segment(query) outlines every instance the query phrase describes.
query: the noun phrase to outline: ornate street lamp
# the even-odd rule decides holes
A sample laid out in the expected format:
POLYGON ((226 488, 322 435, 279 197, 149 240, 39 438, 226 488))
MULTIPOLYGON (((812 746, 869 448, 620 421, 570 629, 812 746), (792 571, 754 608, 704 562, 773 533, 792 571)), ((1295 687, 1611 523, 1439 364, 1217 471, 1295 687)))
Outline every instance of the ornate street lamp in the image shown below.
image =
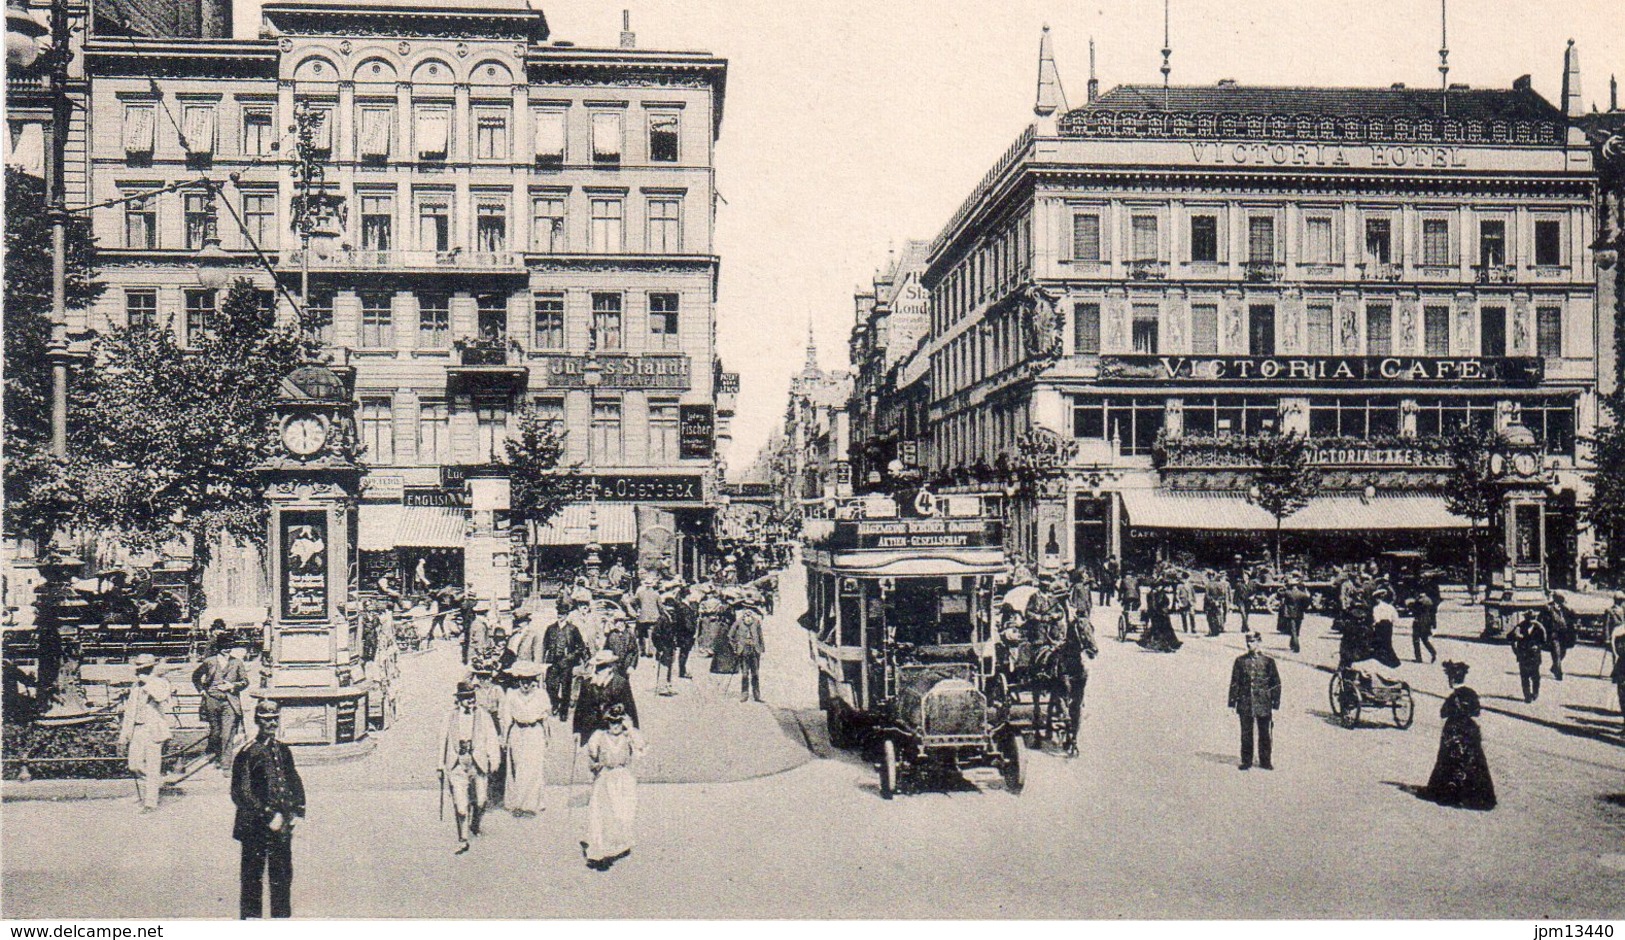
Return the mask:
POLYGON ((593 393, 602 383, 602 366, 597 357, 596 328, 590 333, 589 354, 583 370, 583 380, 589 395, 589 415, 588 460, 590 496, 589 511, 589 541, 586 547, 586 561, 589 577, 595 579, 601 566, 601 555, 602 547, 599 541, 598 490, 596 479, 596 447, 592 436, 593 416, 593 393))
POLYGON ((20 0, 8 0, 6 11, 6 61, 8 69, 24 71, 33 67, 40 57, 41 51, 39 40, 48 34, 47 28, 39 22, 20 0))

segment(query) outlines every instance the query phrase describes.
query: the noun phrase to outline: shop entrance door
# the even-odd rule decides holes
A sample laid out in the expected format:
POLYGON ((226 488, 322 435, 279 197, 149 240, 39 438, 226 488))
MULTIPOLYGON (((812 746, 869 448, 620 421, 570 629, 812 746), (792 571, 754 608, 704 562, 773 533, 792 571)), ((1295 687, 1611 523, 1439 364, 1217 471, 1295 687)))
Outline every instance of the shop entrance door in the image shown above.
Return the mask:
POLYGON ((1075 500, 1074 513, 1074 566, 1093 570, 1104 564, 1110 553, 1110 510, 1109 497, 1100 498, 1080 497, 1075 500))

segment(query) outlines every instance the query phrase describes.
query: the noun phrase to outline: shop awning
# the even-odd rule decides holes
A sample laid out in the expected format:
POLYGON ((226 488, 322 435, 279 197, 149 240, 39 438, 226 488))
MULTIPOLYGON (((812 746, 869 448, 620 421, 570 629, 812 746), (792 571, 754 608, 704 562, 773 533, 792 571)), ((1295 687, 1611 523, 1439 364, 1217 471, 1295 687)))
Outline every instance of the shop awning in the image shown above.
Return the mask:
POLYGON ((403 509, 401 505, 392 503, 380 504, 363 504, 359 506, 357 542, 360 551, 390 551, 396 546, 395 540, 403 509))
MULTIPOLYGON (((532 544, 538 546, 563 546, 586 545, 591 539, 591 525, 592 507, 588 504, 577 503, 568 505, 545 525, 532 525, 532 544)), ((597 508, 598 530, 598 542, 602 545, 635 544, 637 537, 635 507, 629 504, 615 503, 600 503, 597 508)))
MULTIPOLYGON (((1407 530, 1412 531, 1468 528, 1470 521, 1449 512, 1442 497, 1414 494, 1377 496, 1367 500, 1354 495, 1318 497, 1282 522, 1283 531, 1294 532, 1407 530)), ((1267 531, 1275 528, 1275 520, 1269 513, 1238 495, 1172 492, 1164 490, 1127 490, 1120 492, 1130 527, 1141 528, 1218 531, 1267 531)))
POLYGON ((467 519, 465 511, 459 508, 410 506, 403 508, 400 526, 395 539, 395 547, 426 548, 464 548, 467 519))

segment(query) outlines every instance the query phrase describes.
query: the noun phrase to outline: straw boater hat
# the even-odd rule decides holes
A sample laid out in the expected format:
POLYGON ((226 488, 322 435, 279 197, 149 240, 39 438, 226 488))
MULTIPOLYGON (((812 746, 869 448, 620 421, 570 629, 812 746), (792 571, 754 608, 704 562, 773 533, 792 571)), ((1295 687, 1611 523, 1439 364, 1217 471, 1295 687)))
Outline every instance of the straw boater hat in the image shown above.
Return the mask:
POLYGON ((461 700, 475 698, 477 691, 473 682, 467 679, 458 682, 454 694, 454 699, 461 700))
POLYGON ((598 651, 589 661, 589 665, 596 669, 600 669, 614 664, 619 660, 614 652, 606 648, 598 651))
POLYGON ((506 670, 509 674, 517 678, 526 679, 533 679, 542 675, 544 667, 539 663, 528 660, 517 660, 506 670))
POLYGON ((131 664, 138 670, 153 668, 157 662, 156 657, 150 653, 140 653, 131 660, 131 664))

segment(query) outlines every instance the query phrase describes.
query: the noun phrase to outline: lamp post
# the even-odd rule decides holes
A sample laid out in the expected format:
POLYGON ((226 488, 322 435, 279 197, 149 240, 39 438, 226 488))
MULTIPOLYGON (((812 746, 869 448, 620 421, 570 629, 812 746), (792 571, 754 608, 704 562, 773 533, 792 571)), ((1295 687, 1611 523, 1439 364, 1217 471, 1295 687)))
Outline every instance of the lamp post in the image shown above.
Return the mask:
POLYGON ((596 328, 590 329, 588 357, 583 369, 583 380, 589 395, 588 461, 590 496, 589 509, 589 541, 586 547, 586 565, 590 579, 596 579, 601 566, 601 546, 599 540, 598 487, 596 480, 596 446, 593 438, 594 420, 594 392, 602 383, 602 367, 597 357, 597 343, 596 328))
MULTIPOLYGON (((322 261, 329 259, 340 236, 337 226, 341 221, 342 197, 327 193, 325 186, 325 167, 315 136, 327 118, 326 113, 311 108, 307 102, 300 101, 294 110, 295 162, 291 172, 298 192, 291 206, 292 226, 301 242, 300 295, 301 312, 308 311, 310 259, 313 252, 322 261)), ((301 324, 308 329, 311 324, 301 324)))

